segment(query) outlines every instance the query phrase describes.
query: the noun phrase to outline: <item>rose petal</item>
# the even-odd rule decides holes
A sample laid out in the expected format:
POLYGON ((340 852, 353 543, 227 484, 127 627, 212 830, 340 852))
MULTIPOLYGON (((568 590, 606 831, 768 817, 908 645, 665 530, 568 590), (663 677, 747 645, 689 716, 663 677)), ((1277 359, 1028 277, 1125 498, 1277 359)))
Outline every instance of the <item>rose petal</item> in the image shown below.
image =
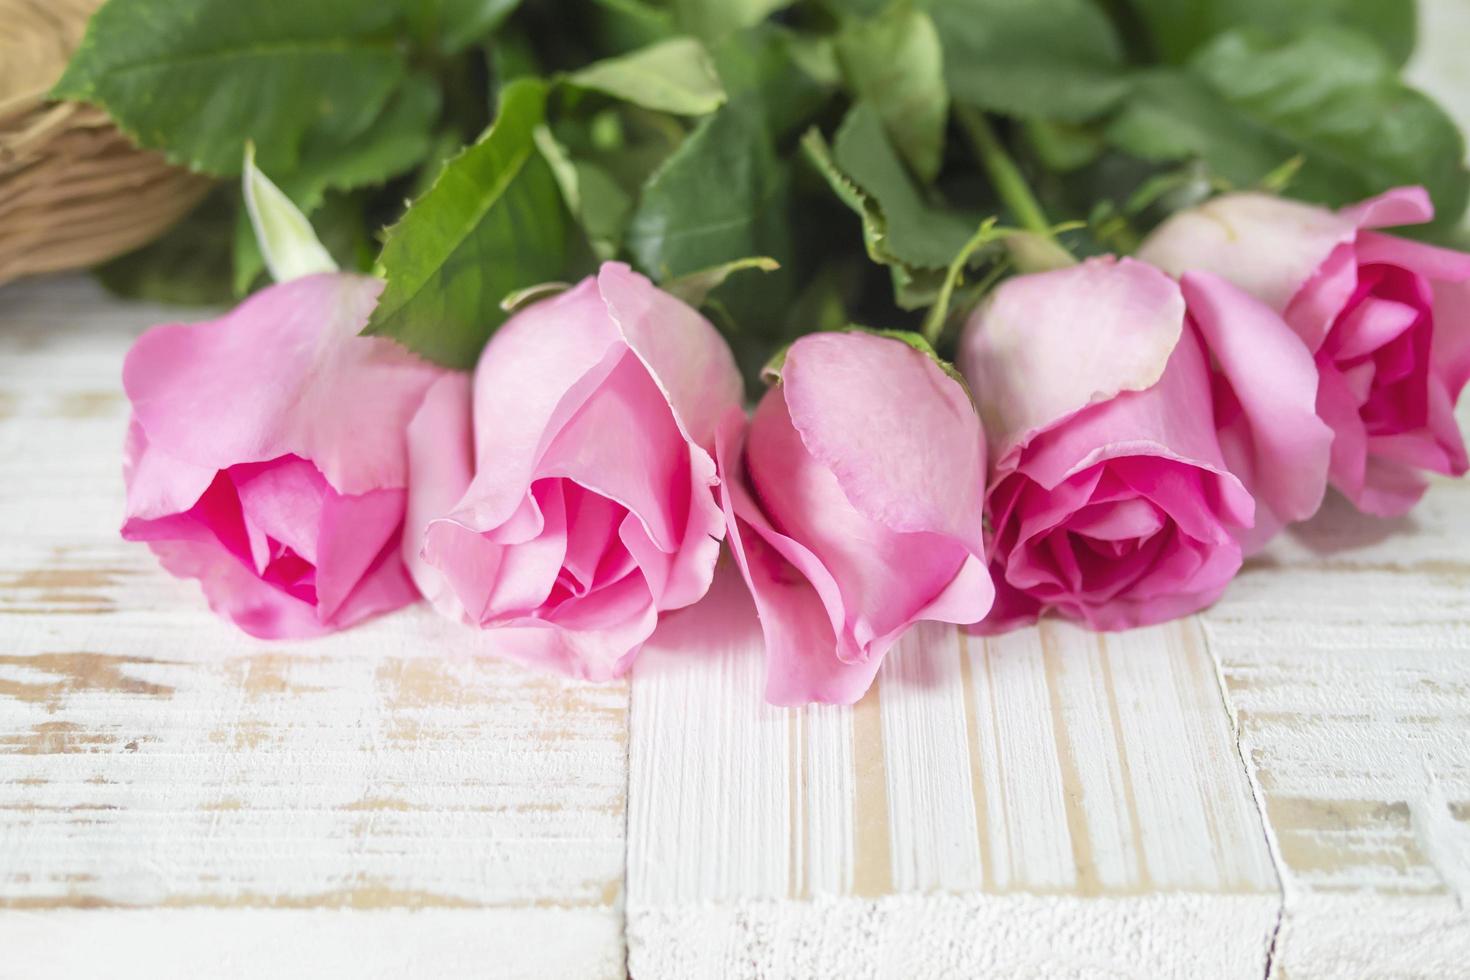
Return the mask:
POLYGON ((1041 603, 1032 596, 1013 586, 1007 581, 1003 568, 992 565, 991 574, 995 590, 995 601, 986 617, 977 623, 962 627, 965 631, 973 635, 989 636, 996 635, 1032 625, 1037 622, 1042 611, 1041 603))
POLYGON ((1339 215, 1355 224, 1359 228, 1378 228, 1422 224, 1431 221, 1435 215, 1431 198, 1426 189, 1420 186, 1404 186, 1391 189, 1381 194, 1340 210, 1339 215))
POLYGON ((1115 260, 1108 256, 1051 272, 1016 277, 1003 283, 970 320, 960 341, 959 364, 976 396, 998 472, 1014 464, 1014 454, 1037 433, 1091 405, 1105 402, 1121 392, 1141 391, 1154 385, 1163 373, 1183 328, 1184 304, 1176 285, 1157 270, 1129 259, 1115 260))
POLYGON ((1331 363, 1318 358, 1319 380, 1317 412, 1334 433, 1329 474, 1331 482, 1355 503, 1359 500, 1364 485, 1367 447, 1367 433, 1360 415, 1361 398, 1355 394, 1341 372, 1331 363))
POLYGON ((1084 506, 1068 521, 1068 527, 1072 532, 1102 541, 1118 542, 1148 537, 1156 533, 1164 527, 1164 518, 1158 509, 1146 500, 1138 497, 1084 506))
POLYGON ((642 363, 627 354, 567 422, 545 450, 535 470, 538 477, 564 477, 619 503, 646 523, 651 538, 664 553, 676 551, 690 502, 688 481, 679 475, 688 471, 689 448, 674 423, 669 406, 642 363))
POLYGON ((627 353, 598 293, 595 278, 589 277, 567 292, 535 304, 510 318, 492 337, 481 356, 474 378, 473 408, 476 468, 473 482, 455 516, 469 527, 488 532, 504 523, 524 505, 544 449, 627 353))
POLYGON ((1169 218, 1146 239, 1135 255, 1176 277, 1193 270, 1215 273, 1280 313, 1338 245, 1353 241, 1359 222, 1354 217, 1263 193, 1248 192, 1223 195, 1169 218))
POLYGON ((1259 548, 1287 522, 1302 520, 1316 512, 1324 496, 1331 455, 1332 431, 1316 414, 1318 372, 1310 352, 1283 320, 1266 306, 1220 278, 1207 273, 1189 273, 1180 280, 1190 316, 1215 362, 1219 383, 1224 385, 1238 414, 1229 420, 1217 420, 1221 450, 1227 465, 1256 500, 1255 524, 1242 541, 1248 554, 1259 548))
POLYGON ((359 591, 386 548, 397 552, 400 547, 398 536, 404 521, 406 490, 386 489, 359 495, 340 495, 333 493, 327 497, 318 534, 316 588, 319 615, 328 618, 336 616, 359 591))
POLYGON ((1359 289, 1359 271, 1355 249, 1350 242, 1340 245, 1332 251, 1322 265, 1305 283, 1284 309, 1283 317, 1314 355, 1319 352, 1328 339, 1339 315, 1359 289))
POLYGON ((126 436, 124 462, 124 479, 126 490, 125 512, 128 520, 150 521, 185 512, 194 506, 216 477, 216 468, 193 464, 176 458, 150 444, 146 432, 134 416, 130 421, 126 436))
MULTIPOLYGON (((264 463, 236 465, 227 471, 237 493, 247 528, 281 543, 309 562, 316 563, 318 555, 318 534, 321 527, 325 503, 332 490, 315 466, 297 457, 288 457, 264 463)), ((256 556, 258 571, 265 570, 258 550, 256 556)))
POLYGON ((1368 356, 1401 336, 1415 324, 1420 314, 1418 310, 1407 304, 1370 296, 1339 320, 1329 343, 1328 354, 1335 359, 1349 360, 1368 356))
POLYGON ((540 669, 554 669, 568 676, 594 681, 613 680, 625 674, 643 643, 652 634, 659 617, 640 579, 618 590, 609 590, 587 614, 592 622, 522 619, 500 625, 483 634, 485 649, 497 656, 540 669))
POLYGON ((232 621, 249 635, 264 639, 297 639, 324 635, 337 627, 318 620, 314 606, 265 582, 250 568, 211 542, 177 539, 149 541, 149 546, 164 568, 175 577, 198 579, 210 607, 215 613, 232 621))
MULTIPOLYGON (((723 477, 719 494, 725 515, 731 550, 752 594, 760 619, 766 650, 766 699, 774 705, 796 705, 813 701, 850 704, 862 698, 876 674, 882 658, 875 656, 861 663, 848 663, 833 654, 837 644, 829 605, 818 592, 819 583, 835 593, 835 586, 796 567, 772 543, 783 538, 765 524, 749 495, 738 469, 743 447, 744 416, 737 411, 729 413, 717 432, 716 454, 723 477)), ((788 553, 800 547, 786 539, 788 553)))
POLYGON ((729 347, 710 322, 681 300, 653 286, 649 280, 620 262, 606 262, 599 271, 596 284, 609 314, 627 345, 645 365, 655 383, 665 395, 683 435, 707 452, 712 449, 715 427, 726 412, 744 401, 743 383, 729 347))
POLYGON ((1365 461, 1363 487, 1351 498, 1357 507, 1365 513, 1381 517, 1397 517, 1407 513, 1422 497, 1428 486, 1428 479, 1419 471, 1370 454, 1365 461))
POLYGON ((466 613, 441 573, 422 558, 425 533, 431 522, 449 512, 472 480, 473 452, 471 433, 471 381, 467 374, 448 373, 429 389, 406 432, 410 473, 401 553, 405 564, 416 585, 442 615, 460 621, 467 621, 466 613))
POLYGON ((1245 497, 1244 512, 1250 514, 1249 498, 1227 470, 1215 432, 1209 398, 1209 376, 1200 346, 1192 331, 1181 334, 1158 383, 1143 391, 1126 391, 1107 401, 1090 407, 1035 435, 1015 466, 1043 486, 1053 488, 1072 475, 1105 460, 1141 456, 1177 460, 1215 472, 1236 486, 1236 498, 1245 497))
POLYGON ((241 557, 222 546, 211 529, 190 515, 179 515, 156 522, 131 521, 124 532, 131 540, 146 540, 164 568, 174 576, 199 580, 211 609, 236 623, 245 632, 265 639, 305 638, 323 635, 414 601, 419 595, 393 547, 382 548, 347 596, 329 613, 265 581, 241 557))
POLYGON ((982 547, 981 508, 985 469, 985 439, 978 416, 965 390, 926 355, 897 340, 861 333, 818 333, 801 338, 788 350, 782 371, 781 391, 790 422, 813 459, 832 473, 849 503, 869 519, 897 532, 928 532, 948 536, 979 552, 982 547))
POLYGON ((428 386, 444 372, 386 339, 358 337, 383 286, 380 280, 347 274, 324 274, 295 280, 262 290, 220 319, 195 325, 166 325, 152 328, 133 346, 124 364, 124 387, 151 445, 194 466, 221 470, 238 463, 263 462, 292 454, 312 462, 339 493, 355 493, 406 485, 406 460, 401 436, 428 386))
POLYGON ((599 569, 607 568, 604 558, 608 551, 619 546, 618 532, 628 515, 626 509, 606 497, 572 483, 566 483, 563 487, 567 526, 577 532, 568 536, 566 554, 561 567, 573 595, 584 595, 599 584, 599 569))
MULTIPOLYGON (((562 490, 563 480, 540 480, 532 487, 543 519, 541 532, 531 540, 513 545, 501 546, 494 580, 483 598, 482 625, 530 614, 546 603, 557 582, 566 553, 569 534, 562 490)), ((460 598, 470 609, 479 596, 460 590, 460 598)), ((440 565, 453 585, 457 573, 452 565, 440 565)), ((449 522, 444 529, 458 533, 470 533, 449 522)))
MULTIPOLYGON (((761 400, 750 428, 745 453, 750 484, 760 502, 761 511, 794 542, 799 542, 834 580, 841 598, 840 608, 830 608, 832 627, 838 631, 838 657, 856 660, 871 657, 875 640, 905 627, 949 586, 970 556, 983 554, 980 525, 982 512, 977 490, 971 490, 975 509, 966 519, 974 526, 972 552, 962 540, 930 532, 899 532, 854 508, 834 472, 814 459, 786 409, 791 390, 784 383, 761 400)), ((958 613, 969 623, 982 616, 992 601, 988 584, 971 595, 970 611, 958 613)), ((981 477, 975 470, 967 478, 978 487, 981 477)), ((970 438, 981 439, 977 428, 970 438)), ((974 418, 967 401, 965 411, 974 418)))

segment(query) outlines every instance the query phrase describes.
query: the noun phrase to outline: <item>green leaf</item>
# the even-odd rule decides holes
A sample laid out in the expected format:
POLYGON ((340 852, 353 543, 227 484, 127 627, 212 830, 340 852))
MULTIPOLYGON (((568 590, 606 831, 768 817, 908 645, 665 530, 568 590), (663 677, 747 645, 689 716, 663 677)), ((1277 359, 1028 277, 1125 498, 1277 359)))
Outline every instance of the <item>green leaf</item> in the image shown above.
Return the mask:
POLYGON ((806 280, 788 308, 787 322, 799 333, 821 332, 841 329, 850 321, 847 311, 850 296, 860 284, 865 264, 860 256, 852 256, 818 266, 813 274, 806 280))
POLYGON ((591 36, 598 38, 604 51, 627 51, 648 45, 658 40, 676 35, 673 14, 657 0, 593 0, 582 13, 591 36))
POLYGON ((1024 132, 1028 143, 1044 169, 1059 173, 1065 173, 1079 169, 1095 161, 1106 147, 1104 139, 1092 126, 1062 123, 1032 118, 1025 123, 1024 132))
POLYGON ((861 217, 864 243, 869 259, 890 269, 896 305, 911 310, 929 307, 940 297, 955 257, 963 255, 961 263, 980 258, 971 242, 975 228, 981 224, 977 216, 927 202, 913 183, 887 139, 875 111, 861 103, 851 109, 838 131, 833 148, 829 148, 817 129, 810 130, 802 140, 802 149, 840 199, 861 217))
POLYGON ((1155 161, 1173 161, 1195 156, 1207 161, 1214 172, 1243 185, 1250 184, 1295 153, 1292 142, 1283 135, 1258 126, 1224 100, 1201 79, 1182 69, 1159 69, 1138 78, 1126 106, 1106 131, 1110 142, 1136 156, 1155 161))
POLYGON ((243 167, 243 192, 246 208, 264 264, 277 283, 318 273, 338 271, 338 266, 320 242, 305 215, 254 163, 254 145, 247 142, 243 167))
POLYGON ((1396 65, 1402 65, 1413 51, 1416 34, 1416 4, 1410 0, 1129 0, 1148 33, 1160 57, 1169 62, 1181 63, 1218 34, 1236 27, 1254 27, 1278 36, 1289 36, 1317 27, 1337 25, 1356 29, 1376 42, 1396 65))
POLYGON ((173 161, 210 174, 238 175, 247 139, 261 148, 261 166, 283 175, 299 168, 308 140, 316 149, 344 147, 372 125, 407 72, 405 51, 393 39, 396 11, 392 5, 343 0, 196 0, 185 4, 156 0, 109 0, 91 19, 85 37, 52 95, 98 104, 140 145, 161 150, 173 161))
POLYGON ((1292 41, 1278 41, 1257 33, 1235 32, 1223 35, 1195 57, 1190 76, 1176 70, 1159 72, 1143 82, 1109 131, 1109 138, 1124 150, 1151 160, 1169 160, 1195 156, 1205 160, 1213 171, 1238 186, 1254 185, 1298 154, 1304 161, 1289 190, 1294 197, 1336 206, 1377 194, 1395 185, 1424 184, 1433 198, 1440 225, 1453 224, 1464 211, 1470 182, 1463 165, 1464 141, 1449 117, 1429 99, 1399 82, 1395 69, 1373 43, 1350 31, 1320 28, 1292 41))
POLYGON ((632 198, 606 171, 591 162, 573 159, 547 126, 536 127, 534 138, 539 149, 551 168, 568 210, 581 226, 594 255, 604 261, 615 257, 620 249, 622 236, 632 209, 632 198))
POLYGON ((931 269, 919 269, 907 264, 890 250, 886 221, 876 199, 845 174, 832 158, 832 151, 818 129, 814 127, 802 139, 802 148, 806 156, 837 197, 860 217, 865 250, 872 261, 890 268, 894 291, 900 305, 906 308, 919 308, 942 286, 942 278, 931 269))
POLYGON ((640 266, 659 282, 753 255, 770 255, 785 264, 790 252, 790 232, 787 224, 789 181, 786 167, 778 158, 756 110, 744 102, 730 102, 704 120, 648 180, 629 226, 626 245, 640 266))
POLYGON ((831 42, 812 35, 800 34, 770 23, 731 35, 711 51, 726 90, 732 98, 748 97, 760 102, 769 132, 777 139, 806 124, 837 87, 841 78, 831 42))
POLYGON ((664 290, 678 297, 688 304, 697 308, 703 304, 710 293, 722 285, 732 274, 753 269, 769 273, 780 268, 780 264, 769 256, 743 258, 669 280, 661 285, 664 290))
POLYGON ((880 14, 886 9, 896 4, 896 0, 827 0, 826 5, 841 17, 846 18, 863 18, 876 16, 880 14))
POLYGON ((759 23, 772 13, 792 4, 795 0, 671 0, 676 21, 684 31, 708 43, 716 42, 736 31, 759 23))
POLYGON ((520 0, 411 0, 405 4, 410 16, 415 35, 421 39, 437 42, 438 49, 446 54, 453 54, 485 39, 519 4, 520 0))
POLYGON ((1092 0, 933 0, 930 10, 943 44, 945 75, 953 99, 1011 116, 1077 121, 1094 117, 1112 108, 1127 91, 1121 45, 1110 21, 1092 0))
POLYGON ((434 141, 433 128, 440 109, 440 91, 434 80, 424 75, 409 75, 390 98, 383 111, 368 130, 348 142, 334 145, 311 140, 305 145, 301 167, 279 177, 281 188, 308 214, 318 208, 327 189, 347 190, 378 185, 410 171, 428 156, 434 141))
POLYGON ((606 170, 594 163, 583 161, 573 161, 582 195, 581 208, 577 216, 600 258, 613 258, 620 249, 623 235, 631 217, 634 203, 633 198, 606 170))
POLYGON ((853 107, 839 128, 833 143, 833 158, 840 169, 877 203, 885 222, 884 247, 903 264, 932 269, 945 269, 970 238, 979 221, 947 207, 934 206, 925 200, 909 176, 885 134, 877 112, 865 103, 853 107))
POLYGON ((387 285, 365 333, 390 337, 433 361, 453 367, 471 368, 489 335, 507 318, 499 300, 516 290, 561 277, 566 255, 566 218, 551 169, 538 151, 532 134, 544 118, 546 86, 537 80, 520 79, 505 87, 497 119, 481 139, 449 163, 429 190, 388 233, 380 264, 387 285))
MULTIPOLYGON (((421 164, 433 170, 411 197, 427 189, 443 160, 460 149, 463 141, 449 133, 433 135, 431 128, 439 106, 439 89, 426 77, 414 75, 395 93, 373 128, 348 144, 320 155, 309 155, 302 169, 283 175, 278 184, 294 204, 324 233, 333 254, 354 250, 363 233, 363 215, 359 213, 349 221, 340 201, 322 228, 320 210, 330 189, 348 190, 380 184, 421 164), (442 149, 436 142, 447 137, 452 145, 442 149)), ((245 296, 264 273, 265 264, 247 215, 242 208, 234 235, 233 260, 234 295, 245 296)))
POLYGON ((826 181, 836 197, 861 217, 865 249, 874 261, 884 265, 901 265, 902 261, 889 250, 886 222, 877 201, 842 170, 833 158, 831 149, 819 130, 813 126, 802 138, 802 148, 807 158, 826 181))
POLYGON ((596 62, 567 76, 568 82, 579 87, 595 90, 652 110, 685 115, 704 115, 717 109, 726 99, 725 91, 710 59, 702 45, 692 38, 683 37, 664 40, 625 55, 596 62))
POLYGON ((538 284, 515 291, 502 299, 500 303, 501 309, 508 313, 514 313, 537 302, 560 294, 571 288, 571 284, 563 282, 549 282, 538 284))
POLYGON ((949 97, 943 75, 943 55, 939 36, 928 14, 902 6, 876 19, 856 22, 839 36, 836 51, 854 95, 876 109, 894 143, 920 179, 928 183, 938 174, 943 154, 945 130, 949 112, 949 97))

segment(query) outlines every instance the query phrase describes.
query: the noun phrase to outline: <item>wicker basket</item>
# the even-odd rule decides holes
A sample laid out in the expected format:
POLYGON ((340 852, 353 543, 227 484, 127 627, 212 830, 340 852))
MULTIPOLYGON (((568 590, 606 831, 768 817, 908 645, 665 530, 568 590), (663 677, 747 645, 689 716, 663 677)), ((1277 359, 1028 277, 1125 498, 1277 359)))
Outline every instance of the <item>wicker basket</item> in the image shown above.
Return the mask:
POLYGON ((131 250, 155 238, 198 203, 211 181, 168 164, 158 152, 137 150, 100 109, 82 104, 50 102, 45 98, 81 38, 88 18, 102 0, 0 0, 0 283, 25 275, 89 266, 131 250))

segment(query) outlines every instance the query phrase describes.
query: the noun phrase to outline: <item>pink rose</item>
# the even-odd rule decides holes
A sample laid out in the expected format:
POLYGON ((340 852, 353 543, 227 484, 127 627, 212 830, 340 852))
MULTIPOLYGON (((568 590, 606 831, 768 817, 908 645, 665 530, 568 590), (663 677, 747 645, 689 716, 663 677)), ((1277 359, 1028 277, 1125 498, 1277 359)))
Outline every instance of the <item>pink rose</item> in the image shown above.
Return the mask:
POLYGON ((1422 471, 1459 475, 1467 471, 1466 448, 1453 416, 1454 403, 1470 375, 1470 256, 1378 233, 1373 228, 1426 222, 1434 213, 1422 188, 1401 188, 1338 212, 1255 193, 1230 194, 1169 219, 1146 241, 1139 255, 1174 274, 1196 269, 1218 273, 1278 311, 1314 354, 1321 377, 1316 409, 1333 431, 1330 481, 1366 513, 1402 515, 1419 499, 1428 483, 1422 471))
POLYGON ((125 451, 126 539, 146 541, 170 573, 200 580, 211 607, 256 637, 296 637, 325 633, 410 602, 418 597, 399 556, 407 483, 406 427, 431 384, 445 373, 386 340, 358 337, 383 286, 379 280, 354 275, 328 274, 299 279, 263 290, 217 321, 153 327, 135 343, 124 364, 124 388, 134 408, 125 451))
POLYGON ((1217 278, 1193 274, 1177 284, 1150 265, 1109 256, 1051 272, 1016 277, 1002 284, 969 321, 960 342, 960 366, 972 387, 996 455, 986 505, 990 526, 990 564, 997 588, 996 610, 981 626, 988 633, 1027 624, 1050 610, 1098 629, 1118 629, 1168 620, 1202 608, 1217 599, 1242 563, 1242 553, 1286 522, 1315 512, 1324 492, 1330 434, 1313 413, 1316 379, 1310 355, 1275 313, 1217 278))
POLYGON ((474 379, 447 377, 434 388, 410 429, 412 484, 405 554, 416 582, 441 613, 494 631, 493 646, 503 656, 601 680, 623 674, 663 612, 690 605, 706 594, 725 528, 715 495, 714 434, 717 420, 743 401, 742 383, 727 344, 704 317, 620 263, 605 263, 595 277, 517 314, 498 330, 482 353, 474 379))
POLYGON ((765 639, 767 663, 766 698, 773 703, 854 702, 868 689, 885 652, 914 621, 927 620, 966 624, 980 620, 995 596, 984 562, 982 514, 985 444, 979 420, 964 388, 927 355, 900 341, 864 333, 825 333, 806 336, 789 347, 778 384, 763 397, 746 432, 742 413, 732 412, 721 426, 719 453, 723 503, 731 548, 754 597, 765 639))

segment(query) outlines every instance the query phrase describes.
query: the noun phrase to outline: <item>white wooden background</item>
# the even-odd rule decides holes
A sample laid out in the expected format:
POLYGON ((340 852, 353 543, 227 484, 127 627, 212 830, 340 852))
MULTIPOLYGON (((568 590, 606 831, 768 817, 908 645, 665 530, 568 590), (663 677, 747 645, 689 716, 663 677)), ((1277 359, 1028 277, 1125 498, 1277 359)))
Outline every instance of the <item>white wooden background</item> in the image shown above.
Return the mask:
POLYGON ((622 916, 628 691, 625 685, 580 685, 522 671, 484 655, 483 638, 418 607, 320 641, 270 644, 250 639, 208 613, 197 587, 162 574, 146 549, 118 538, 123 503, 118 457, 127 413, 119 382, 122 356, 135 335, 167 312, 119 306, 84 279, 18 284, 0 291, 0 978, 265 976, 614 977, 624 975, 622 916))
POLYGON ((855 708, 776 709, 761 703, 759 632, 749 600, 728 564, 702 606, 671 618, 647 650, 631 685, 584 685, 524 672, 492 659, 487 639, 416 608, 318 642, 269 644, 249 639, 208 614, 194 586, 164 576, 143 548, 120 541, 119 447, 126 416, 117 367, 132 336, 164 311, 120 306, 80 278, 10 286, 0 298, 0 977, 228 975, 570 977, 1199 977, 1452 976, 1470 960, 1470 483, 1440 480, 1410 519, 1366 521, 1335 497, 1319 518, 1254 562, 1209 614, 1154 629, 1098 636, 1057 622, 985 642, 933 625, 914 630, 884 667, 874 692, 855 708))
MULTIPOLYGON (((661 978, 1446 977, 1470 973, 1470 483, 1440 480, 1409 519, 1365 520, 1334 497, 1320 517, 1252 563, 1208 614, 1150 630, 1100 636, 1055 623, 986 642, 923 626, 889 658, 870 697, 853 708, 774 709, 761 703, 759 634, 749 602, 728 566, 703 605, 668 620, 627 684, 583 685, 523 672, 488 656, 493 641, 415 608, 318 642, 265 644, 213 619, 194 586, 164 576, 143 547, 120 541, 121 355, 142 327, 177 314, 110 301, 82 278, 15 284, 0 291, 0 980, 58 977, 394 977, 661 978)), ((1413 72, 1470 124, 1470 83, 1458 38, 1470 37, 1470 4, 1441 0, 1424 6, 1425 42, 1413 72)))

